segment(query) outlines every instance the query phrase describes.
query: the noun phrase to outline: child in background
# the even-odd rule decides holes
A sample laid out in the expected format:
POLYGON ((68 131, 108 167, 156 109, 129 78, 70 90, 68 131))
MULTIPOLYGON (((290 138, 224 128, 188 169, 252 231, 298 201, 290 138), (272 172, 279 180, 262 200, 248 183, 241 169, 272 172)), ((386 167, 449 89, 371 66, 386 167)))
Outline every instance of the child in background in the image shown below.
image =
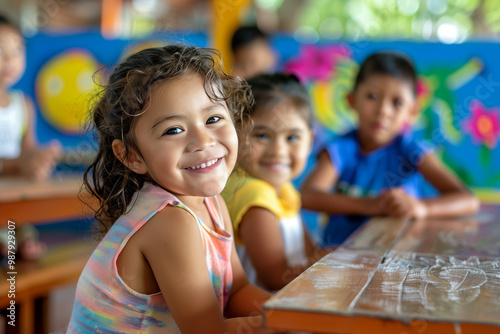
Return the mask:
POLYGON ((267 73, 273 70, 276 64, 276 57, 269 43, 267 35, 255 26, 250 26, 248 27, 239 27, 234 33, 231 40, 231 48, 233 55, 233 70, 232 75, 239 76, 246 79, 250 78, 258 74, 267 73))
POLYGON ((215 51, 179 45, 171 45, 143 50, 127 58, 114 69, 102 97, 93 109, 92 118, 98 137, 99 149, 95 159, 84 175, 85 188, 99 203, 95 216, 106 234, 87 263, 78 282, 74 307, 68 333, 151 333, 212 333, 267 332, 262 327, 261 308, 269 294, 248 282, 233 246, 232 229, 226 206, 220 195, 237 159, 237 137, 233 118, 251 105, 249 88, 242 80, 223 74, 215 51))
POLYGON ((303 171, 311 147, 313 135, 311 128, 312 115, 310 101, 306 89, 300 84, 295 76, 280 73, 258 75, 248 81, 255 99, 255 105, 241 120, 239 137, 240 145, 239 169, 232 174, 224 191, 223 196, 228 206, 234 228, 238 252, 246 273, 250 280, 269 290, 280 289, 308 267, 311 263, 307 257, 313 255, 313 246, 305 230, 299 211, 301 207, 300 195, 290 182, 303 171))
POLYGON ((0 176, 21 176, 37 181, 45 180, 50 176, 61 154, 61 148, 59 143, 54 141, 45 147, 38 147, 35 140, 34 129, 35 120, 33 103, 20 91, 10 89, 22 76, 26 66, 24 39, 18 28, 8 21, 4 16, 0 15, 0 176))
MULTIPOLYGON (((9 176, 18 176, 37 181, 43 181, 50 176, 60 156, 61 148, 59 142, 53 142, 43 148, 37 146, 34 132, 35 116, 33 104, 21 91, 10 89, 23 75, 26 64, 26 59, 24 39, 19 29, 4 16, 0 14, 0 177, 9 176)), ((16 231, 17 249, 19 257, 26 260, 38 259, 46 251, 46 245, 38 240, 38 231, 32 225, 24 225, 16 231)), ((0 258, 7 257, 7 230, 3 228, 0 232, 0 258)))
POLYGON ((394 217, 421 218, 472 214, 478 210, 478 201, 457 178, 445 168, 428 145, 415 139, 407 129, 418 112, 416 96, 416 74, 412 63, 405 55, 387 52, 380 52, 372 55, 363 62, 356 77, 353 90, 348 97, 349 104, 357 113, 359 117, 358 128, 328 145, 319 155, 317 164, 305 182, 302 191, 303 208, 325 212, 331 215, 324 232, 324 245, 339 245, 370 216, 387 215, 394 217), (434 198, 423 199, 419 198, 417 180, 418 172, 439 191, 440 195, 434 198))

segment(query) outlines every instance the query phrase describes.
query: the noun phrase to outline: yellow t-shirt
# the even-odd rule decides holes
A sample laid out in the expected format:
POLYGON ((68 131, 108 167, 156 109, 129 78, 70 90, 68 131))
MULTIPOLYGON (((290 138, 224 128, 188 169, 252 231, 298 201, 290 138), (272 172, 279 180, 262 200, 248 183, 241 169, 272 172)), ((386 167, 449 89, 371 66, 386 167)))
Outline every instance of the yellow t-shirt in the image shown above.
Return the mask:
POLYGON ((243 245, 239 233, 239 225, 246 212, 252 207, 261 207, 270 211, 276 216, 278 221, 280 221, 285 218, 293 218, 299 215, 301 206, 300 195, 290 181, 282 186, 278 194, 272 186, 265 181, 249 176, 239 169, 231 174, 222 195, 228 207, 234 230, 235 241, 240 245, 243 245))

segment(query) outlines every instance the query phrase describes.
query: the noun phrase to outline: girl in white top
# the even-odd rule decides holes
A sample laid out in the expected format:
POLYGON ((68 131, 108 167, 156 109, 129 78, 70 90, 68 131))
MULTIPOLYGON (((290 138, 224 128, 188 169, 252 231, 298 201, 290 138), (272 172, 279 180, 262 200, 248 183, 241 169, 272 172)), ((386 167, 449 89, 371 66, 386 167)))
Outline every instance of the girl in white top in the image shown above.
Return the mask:
POLYGON ((20 79, 24 72, 26 64, 26 59, 24 39, 19 30, 4 17, 0 15, 0 176, 8 175, 25 177, 37 181, 44 180, 51 174, 60 155, 61 148, 59 143, 54 141, 44 148, 36 146, 34 132, 34 110, 32 102, 27 99, 22 92, 9 89, 20 79))
MULTIPOLYGON (((4 16, 0 15, 0 177, 7 176, 17 176, 36 181, 46 180, 51 174, 60 155, 61 148, 59 143, 55 141, 43 148, 36 145, 34 133, 34 110, 32 102, 26 98, 22 92, 10 89, 21 77, 24 73, 26 62, 24 39, 17 27, 8 21, 4 16)), ((41 256, 45 251, 46 245, 38 240, 37 230, 28 224, 16 230, 18 252, 19 257, 26 259, 35 259, 41 256)), ((3 228, 0 232, 0 260, 7 255, 7 230, 3 228)))

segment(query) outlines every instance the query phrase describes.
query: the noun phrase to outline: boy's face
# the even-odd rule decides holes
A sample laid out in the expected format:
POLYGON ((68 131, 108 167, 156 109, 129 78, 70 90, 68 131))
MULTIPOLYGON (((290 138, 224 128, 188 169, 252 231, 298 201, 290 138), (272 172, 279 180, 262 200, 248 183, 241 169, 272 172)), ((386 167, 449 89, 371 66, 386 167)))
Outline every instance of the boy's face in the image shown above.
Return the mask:
POLYGON ((349 95, 349 102, 351 106, 357 113, 359 117, 358 131, 360 138, 361 146, 365 151, 369 151, 385 145, 391 142, 403 129, 407 125, 409 125, 412 119, 417 113, 417 103, 410 83, 404 80, 388 75, 377 75, 369 75, 364 81, 360 83, 354 92, 349 95))
POLYGON ((273 70, 276 62, 276 57, 266 40, 257 40, 249 44, 241 47, 235 52, 234 59, 233 75, 248 79, 258 74, 264 73, 268 73, 273 70))
POLYGON ((0 87, 10 87, 18 81, 24 72, 26 63, 25 56, 25 47, 24 40, 17 30, 7 25, 0 25, 0 56, 3 64, 0 69, 0 87))
POLYGON ((146 111, 138 118, 134 128, 134 133, 140 154, 136 167, 135 173, 148 175, 161 186, 179 197, 186 196, 212 197, 218 194, 222 191, 235 164, 237 156, 238 142, 236 131, 230 113, 225 104, 213 103, 205 92, 202 79, 195 75, 188 75, 172 79, 153 88, 146 111))
POLYGON ((257 110, 252 118, 254 124, 253 128, 242 131, 242 142, 240 166, 252 176, 265 181, 278 190, 283 184, 292 180, 300 174, 306 164, 312 140, 312 132, 306 122, 291 102, 281 102, 269 109, 257 110))

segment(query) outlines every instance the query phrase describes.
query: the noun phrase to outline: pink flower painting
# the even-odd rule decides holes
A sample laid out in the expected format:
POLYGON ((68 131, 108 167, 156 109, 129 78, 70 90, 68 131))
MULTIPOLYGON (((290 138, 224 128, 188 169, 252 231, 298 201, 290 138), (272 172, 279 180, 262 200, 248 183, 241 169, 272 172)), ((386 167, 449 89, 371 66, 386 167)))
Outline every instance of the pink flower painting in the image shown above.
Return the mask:
POLYGON ((332 78, 336 65, 340 60, 351 57, 352 52, 346 45, 331 45, 327 46, 305 45, 300 51, 298 58, 293 59, 284 65, 284 71, 288 73, 295 74, 303 83, 317 80, 322 81, 326 81, 332 78))
POLYGON ((473 100, 470 104, 470 110, 471 114, 469 118, 466 119, 462 122, 464 131, 470 134, 474 143, 479 144, 485 144, 490 150, 496 147, 500 134, 500 108, 496 107, 487 109, 480 100, 473 100))

